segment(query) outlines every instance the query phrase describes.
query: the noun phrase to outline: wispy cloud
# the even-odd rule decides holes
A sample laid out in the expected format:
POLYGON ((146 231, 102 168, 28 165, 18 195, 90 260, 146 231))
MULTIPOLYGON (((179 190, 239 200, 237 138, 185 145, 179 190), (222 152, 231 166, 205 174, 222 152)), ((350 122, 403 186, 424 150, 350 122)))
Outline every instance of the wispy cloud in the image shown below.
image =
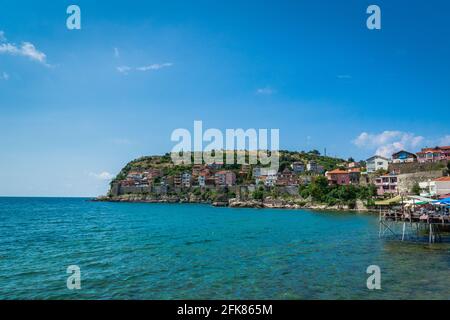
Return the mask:
POLYGON ((144 66, 136 68, 136 70, 141 71, 158 70, 164 68, 173 66, 173 63, 163 63, 161 64, 154 64, 146 66, 144 66))
POLYGON ((369 150, 375 150, 375 154, 382 156, 389 157, 394 153, 403 149, 413 151, 417 149, 425 143, 425 138, 411 133, 399 131, 383 131, 383 132, 375 134, 364 132, 359 135, 353 142, 357 147, 369 150))
POLYGON ((0 73, 0 80, 8 80, 9 78, 9 74, 5 72, 1 72, 3 73, 0 73))
POLYGON ((134 68, 127 66, 121 66, 116 68, 118 72, 122 73, 123 74, 127 74, 131 72, 132 71, 138 71, 142 72, 159 70, 165 68, 170 67, 174 65, 173 63, 162 63, 160 64, 153 64, 145 66, 136 67, 134 68))
POLYGON ((340 79, 352 79, 352 76, 348 74, 340 74, 342 75, 337 75, 337 78, 340 79))
POLYGON ((266 87, 262 88, 258 88, 256 91, 256 94, 261 95, 271 95, 275 93, 276 93, 276 91, 270 87, 266 87))
POLYGON ((114 49, 114 55, 117 59, 118 58, 120 57, 120 53, 118 48, 116 46, 114 49))
POLYGON ((111 173, 104 171, 105 172, 97 173, 90 172, 89 175, 90 176, 98 180, 107 181, 112 180, 114 177, 111 173))
POLYGON ((120 66, 116 68, 118 72, 124 74, 128 74, 131 69, 132 71, 132 68, 128 66, 120 66))
POLYGON ((4 42, 0 44, 0 54, 7 54, 15 56, 21 56, 26 57, 33 61, 38 62, 46 66, 50 66, 45 59, 47 58, 45 53, 37 49, 32 43, 28 42, 22 42, 20 46, 13 43, 5 42, 6 38, 2 30, 0 33, 0 42, 4 42))

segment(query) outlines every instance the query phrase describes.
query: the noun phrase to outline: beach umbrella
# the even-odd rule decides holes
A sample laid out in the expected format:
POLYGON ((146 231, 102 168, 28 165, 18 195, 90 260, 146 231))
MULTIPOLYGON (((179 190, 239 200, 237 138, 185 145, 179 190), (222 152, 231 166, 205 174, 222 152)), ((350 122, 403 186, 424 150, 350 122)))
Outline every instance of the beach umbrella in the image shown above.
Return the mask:
POLYGON ((432 202, 432 204, 437 205, 441 205, 445 206, 450 205, 450 197, 448 198, 443 199, 439 200, 436 200, 432 202))
POLYGON ((403 204, 414 205, 422 205, 430 203, 427 201, 411 200, 407 200, 403 202, 405 203, 403 204))
POLYGON ((375 205, 382 206, 388 206, 399 203, 402 201, 402 197, 401 196, 397 196, 390 199, 378 201, 375 201, 375 205))

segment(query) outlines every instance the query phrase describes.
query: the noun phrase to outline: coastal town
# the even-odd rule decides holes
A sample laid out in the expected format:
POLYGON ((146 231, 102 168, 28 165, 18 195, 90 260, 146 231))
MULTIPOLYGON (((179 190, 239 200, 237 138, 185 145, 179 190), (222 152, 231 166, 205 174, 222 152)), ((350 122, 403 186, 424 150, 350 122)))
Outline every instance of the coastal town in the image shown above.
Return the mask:
POLYGON ((322 155, 316 150, 305 152, 280 151, 280 165, 278 170, 259 165, 214 163, 210 164, 174 165, 171 160, 170 155, 143 157, 128 163, 111 183, 109 194, 100 200, 132 202, 177 202, 210 203, 216 206, 287 208, 319 208, 367 210, 375 207, 377 202, 384 201, 400 196, 419 196, 434 199, 442 199, 450 197, 450 146, 439 146, 431 148, 424 148, 415 153, 403 150, 393 153, 390 158, 376 155, 362 161, 356 161, 352 158, 345 160, 322 155))

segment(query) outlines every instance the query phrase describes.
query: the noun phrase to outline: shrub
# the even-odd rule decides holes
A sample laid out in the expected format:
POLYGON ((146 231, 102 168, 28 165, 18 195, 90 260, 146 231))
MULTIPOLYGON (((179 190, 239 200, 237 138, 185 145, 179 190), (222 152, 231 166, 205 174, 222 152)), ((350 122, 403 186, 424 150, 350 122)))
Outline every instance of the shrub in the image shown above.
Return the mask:
POLYGON ((411 190, 411 193, 415 195, 420 195, 421 189, 418 183, 416 182, 413 186, 411 190))
POLYGON ((263 200, 264 196, 264 192, 259 189, 255 191, 252 194, 253 199, 258 200, 263 200))

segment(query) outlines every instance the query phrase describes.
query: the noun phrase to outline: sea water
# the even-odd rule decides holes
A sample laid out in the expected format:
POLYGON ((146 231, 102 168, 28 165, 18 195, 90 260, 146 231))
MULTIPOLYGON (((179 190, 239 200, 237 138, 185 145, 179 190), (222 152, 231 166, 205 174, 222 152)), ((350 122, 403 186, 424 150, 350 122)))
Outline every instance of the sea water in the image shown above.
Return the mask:
POLYGON ((323 212, 302 210, 250 209, 216 208, 208 205, 184 204, 161 204, 93 202, 80 198, 0 198, 0 299, 450 299, 450 245, 446 244, 411 243, 385 240, 378 237, 378 220, 376 215, 341 212, 323 212), (369 290, 366 283, 369 276, 366 272, 369 265, 378 265, 381 271, 381 290, 369 290), (68 290, 66 283, 68 278, 67 267, 77 265, 81 272, 81 289, 68 290))

